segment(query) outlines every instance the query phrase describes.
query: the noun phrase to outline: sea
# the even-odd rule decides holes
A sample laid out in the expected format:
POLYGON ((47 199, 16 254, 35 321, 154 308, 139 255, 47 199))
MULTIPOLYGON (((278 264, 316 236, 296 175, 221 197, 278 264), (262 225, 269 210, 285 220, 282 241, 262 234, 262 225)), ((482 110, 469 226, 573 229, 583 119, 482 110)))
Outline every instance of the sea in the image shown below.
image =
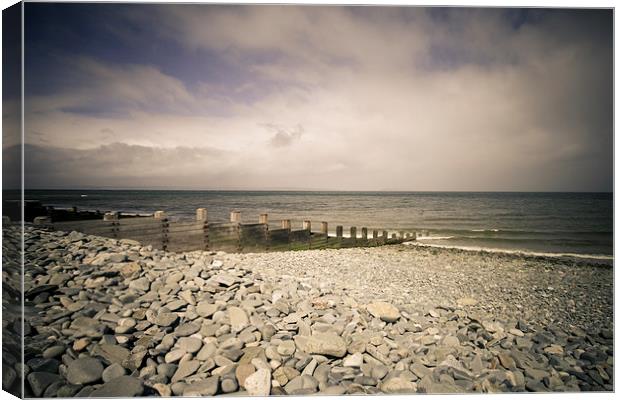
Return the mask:
POLYGON ((302 220, 312 220, 314 230, 320 230, 320 221, 327 221, 332 233, 337 225, 343 225, 345 233, 352 226, 357 226, 358 235, 362 227, 379 230, 417 232, 417 244, 433 246, 553 255, 572 255, 613 259, 613 193, 457 192, 343 192, 321 191, 199 191, 177 190, 26 190, 25 200, 40 200, 43 204, 58 207, 77 207, 84 210, 117 211, 129 213, 152 213, 157 210, 164 210, 171 218, 183 220, 195 218, 195 208, 207 208, 209 222, 228 222, 231 210, 240 211, 243 224, 258 222, 259 214, 268 213, 270 226, 277 227, 282 219, 291 219, 293 229, 301 229, 302 220))

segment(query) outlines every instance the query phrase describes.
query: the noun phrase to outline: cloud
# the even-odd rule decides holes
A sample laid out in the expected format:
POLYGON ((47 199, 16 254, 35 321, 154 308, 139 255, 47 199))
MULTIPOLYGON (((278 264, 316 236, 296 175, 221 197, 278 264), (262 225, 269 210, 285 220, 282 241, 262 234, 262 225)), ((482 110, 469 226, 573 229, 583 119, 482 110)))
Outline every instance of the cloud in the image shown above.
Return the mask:
MULTIPOLYGON (((122 152, 129 160, 132 152, 142 157, 169 149, 175 155, 180 145, 190 149, 211 148, 223 152, 217 165, 196 161, 193 170, 173 158, 158 181, 175 186, 180 181, 192 188, 208 188, 214 182, 241 187, 302 187, 364 190, 612 190, 613 126, 612 18, 609 10, 533 10, 517 15, 505 9, 439 9, 384 7, 210 6, 178 5, 143 8, 123 16, 128 27, 156 26, 160 49, 173 48, 186 56, 159 64, 140 64, 93 52, 65 60, 66 67, 77 77, 74 85, 62 85, 55 92, 27 98, 26 141, 38 145, 42 138, 62 149, 92 156, 122 141, 122 152), (221 171, 205 181, 202 176, 221 171)), ((139 175, 148 176, 151 167, 140 164, 141 171, 117 159, 126 168, 97 181, 109 185, 126 180, 141 185, 139 175)), ((84 182, 93 171, 83 168, 84 182)), ((148 49, 151 43, 134 43, 148 49)))
POLYGON ((270 144, 274 147, 285 147, 289 146, 300 139, 304 131, 303 127, 300 125, 288 130, 282 127, 272 124, 261 124, 270 131, 275 132, 274 136, 270 140, 270 144))

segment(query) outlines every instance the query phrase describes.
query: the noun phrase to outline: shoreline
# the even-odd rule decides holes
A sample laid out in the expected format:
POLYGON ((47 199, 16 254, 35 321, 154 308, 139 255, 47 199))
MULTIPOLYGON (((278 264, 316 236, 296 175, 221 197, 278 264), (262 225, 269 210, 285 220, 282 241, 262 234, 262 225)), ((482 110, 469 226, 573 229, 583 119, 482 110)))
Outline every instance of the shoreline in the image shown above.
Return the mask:
POLYGON ((110 239, 76 233, 49 232, 27 226, 25 283, 27 303, 26 351, 27 396, 103 396, 252 394, 256 395, 279 394, 478 393, 502 391, 613 391, 613 317, 611 268, 543 259, 398 245, 380 247, 237 254, 199 251, 174 254, 142 246, 135 241, 110 239), (573 299, 575 309, 564 312, 558 304, 565 304, 573 299), (522 308, 511 307, 518 301, 522 308))
POLYGON ((493 248, 489 248, 473 246, 449 245, 440 244, 422 243, 411 241, 409 242, 404 242, 403 245, 457 250, 472 252, 483 252, 499 254, 514 255, 518 257, 524 257, 547 258, 553 260, 561 259, 569 260, 582 261, 586 263, 592 263, 603 264, 612 267, 614 260, 614 255, 595 254, 565 253, 543 252, 515 249, 493 248))

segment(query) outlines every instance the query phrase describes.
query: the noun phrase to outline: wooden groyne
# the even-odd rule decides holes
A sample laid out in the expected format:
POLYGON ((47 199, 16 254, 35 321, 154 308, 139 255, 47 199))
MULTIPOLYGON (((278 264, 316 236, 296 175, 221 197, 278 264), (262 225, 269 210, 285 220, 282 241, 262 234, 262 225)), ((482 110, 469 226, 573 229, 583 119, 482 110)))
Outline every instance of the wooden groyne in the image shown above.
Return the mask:
POLYGON ((313 249, 360 247, 376 246, 401 243, 410 240, 415 240, 415 233, 403 231, 389 235, 387 230, 369 230, 363 226, 358 234, 357 227, 351 227, 348 235, 345 236, 342 225, 336 226, 335 236, 330 236, 328 222, 322 221, 315 225, 309 220, 303 221, 301 229, 297 230, 293 229, 290 219, 281 220, 279 229, 270 228, 267 214, 261 214, 257 223, 241 223, 241 212, 235 211, 230 212, 230 222, 224 223, 208 222, 206 208, 198 208, 195 220, 187 221, 174 221, 163 211, 157 211, 150 217, 123 218, 116 212, 105 213, 102 219, 94 220, 54 222, 51 217, 38 217, 34 219, 34 224, 62 231, 76 231, 110 238, 135 240, 158 249, 175 252, 202 250, 234 252, 256 252, 313 249), (319 231, 313 230, 314 226, 320 227, 319 231))

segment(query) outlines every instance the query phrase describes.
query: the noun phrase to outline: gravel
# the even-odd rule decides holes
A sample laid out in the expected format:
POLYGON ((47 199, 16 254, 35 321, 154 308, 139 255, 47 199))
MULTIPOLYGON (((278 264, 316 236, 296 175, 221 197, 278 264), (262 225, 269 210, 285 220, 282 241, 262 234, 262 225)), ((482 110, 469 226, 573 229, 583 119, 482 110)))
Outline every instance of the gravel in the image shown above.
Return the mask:
MULTIPOLYGON (((287 394, 470 393, 537 391, 613 391, 612 271, 610 267, 564 260, 403 246, 254 254, 231 254, 207 252, 168 253, 128 240, 113 240, 79 233, 49 232, 27 226, 26 231, 25 312, 28 317, 25 329, 25 367, 3 353, 4 361, 15 371, 23 369, 27 375, 25 396, 210 396, 218 394, 283 395, 287 394)), ((18 232, 9 228, 4 231, 5 237, 17 236, 18 232)), ((16 250, 8 245, 2 256, 16 250)))

